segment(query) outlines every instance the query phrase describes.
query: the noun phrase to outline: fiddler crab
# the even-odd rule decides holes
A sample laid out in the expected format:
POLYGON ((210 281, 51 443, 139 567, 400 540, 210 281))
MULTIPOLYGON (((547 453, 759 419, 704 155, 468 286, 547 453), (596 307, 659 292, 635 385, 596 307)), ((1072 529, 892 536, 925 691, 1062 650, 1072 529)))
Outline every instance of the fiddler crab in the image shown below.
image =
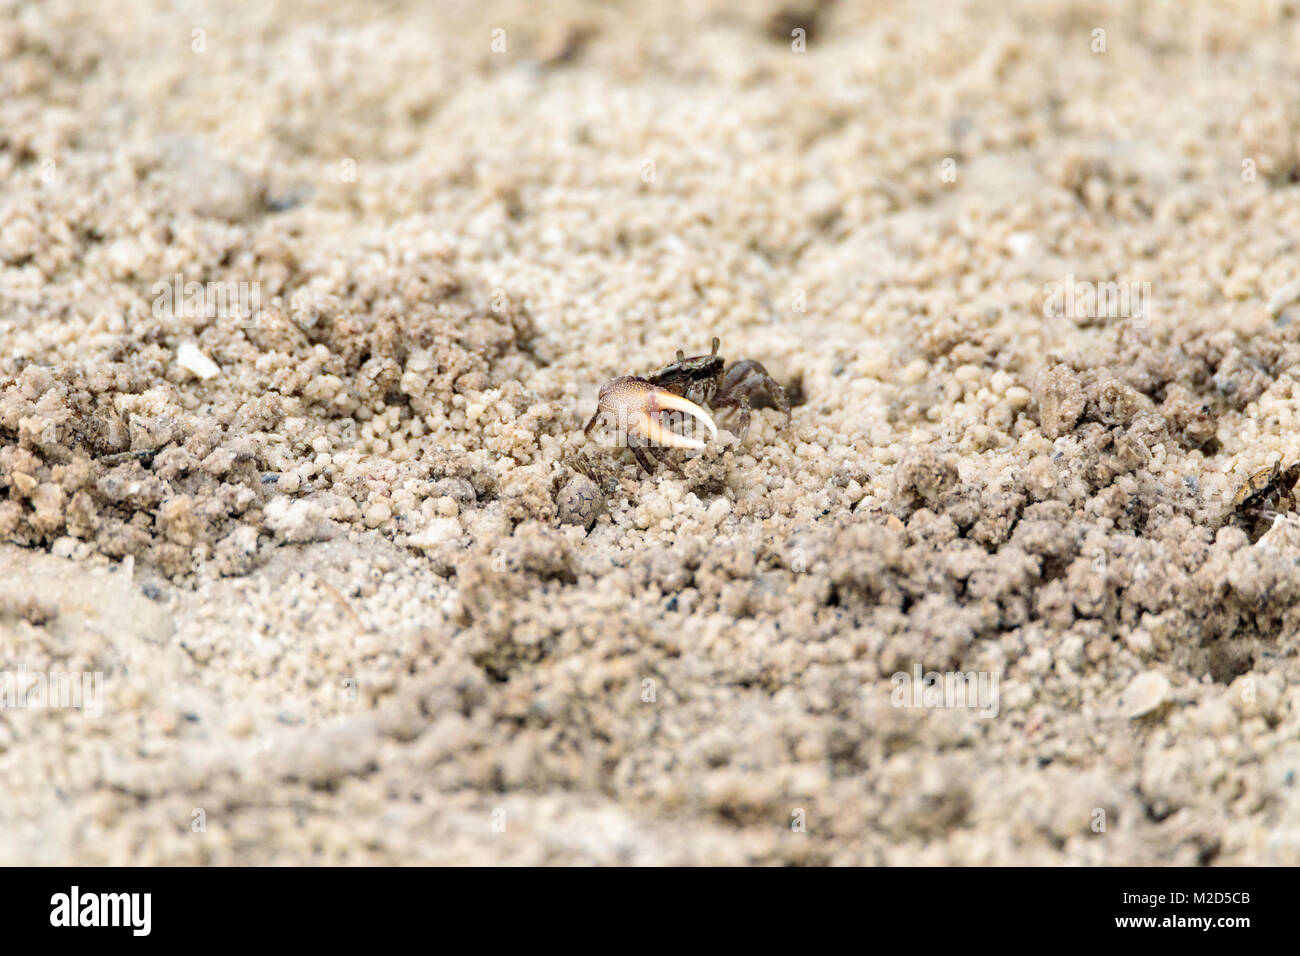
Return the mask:
POLYGON ((1290 513, 1300 509, 1300 501, 1295 489, 1300 481, 1300 461, 1283 468, 1280 462, 1275 462, 1271 467, 1251 475, 1236 492, 1229 520, 1246 531, 1253 544, 1268 531, 1279 514, 1290 513))
POLYGON ((609 381, 599 390, 597 410, 583 431, 588 436, 603 416, 614 419, 621 444, 627 444, 646 473, 653 473, 656 467, 649 454, 680 474, 681 469, 671 456, 670 449, 701 450, 707 441, 667 429, 665 419, 676 413, 694 418, 716 440, 717 426, 701 404, 736 413, 736 436, 743 440, 749 429, 752 399, 762 397, 785 414, 788 425, 792 409, 785 391, 756 360, 740 360, 728 366, 718 354, 720 340, 714 337, 710 354, 687 358, 682 350, 676 352, 676 361, 642 377, 624 376, 609 381))

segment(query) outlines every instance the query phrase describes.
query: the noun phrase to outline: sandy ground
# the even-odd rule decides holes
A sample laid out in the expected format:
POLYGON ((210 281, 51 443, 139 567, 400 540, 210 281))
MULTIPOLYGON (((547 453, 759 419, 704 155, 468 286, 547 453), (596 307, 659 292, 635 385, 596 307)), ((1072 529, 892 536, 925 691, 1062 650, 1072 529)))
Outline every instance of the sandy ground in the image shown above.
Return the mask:
POLYGON ((1300 14, 1295 3, 569 3, 192 3, 0 2, 0 689, 26 687, 0 711, 0 863, 1300 864, 1300 519, 1244 524, 1232 497, 1254 472, 1299 459, 1300 14), (757 358, 797 399, 790 425, 772 408, 671 470, 643 475, 628 452, 582 436, 601 382, 705 350, 716 334, 728 359, 757 358), (976 705, 905 683, 924 673, 970 673, 990 694, 976 705), (30 689, 85 674, 82 706, 39 706, 30 689))

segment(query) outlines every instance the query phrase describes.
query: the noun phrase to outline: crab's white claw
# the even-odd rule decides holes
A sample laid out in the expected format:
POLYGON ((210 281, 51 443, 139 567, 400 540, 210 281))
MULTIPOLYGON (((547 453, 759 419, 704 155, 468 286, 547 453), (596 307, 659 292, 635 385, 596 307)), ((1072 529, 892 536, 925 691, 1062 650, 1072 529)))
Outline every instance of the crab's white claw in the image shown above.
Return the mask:
MULTIPOLYGON (((708 413, 700 406, 674 393, 652 387, 647 400, 653 418, 653 411, 665 409, 679 411, 692 416, 705 425, 713 439, 717 439, 717 428, 708 413)), ((706 444, 701 441, 677 436, 659 426, 656 419, 655 434, 646 434, 652 439, 666 445, 675 444, 659 436, 670 436, 680 442, 690 442, 690 444, 678 444, 677 447, 703 448, 706 444)))
POLYGON ((676 394, 656 387, 644 379, 629 376, 609 381, 600 391, 597 414, 588 425, 588 432, 602 411, 611 415, 628 431, 664 447, 691 449, 703 449, 707 443, 698 439, 675 433, 664 427, 660 416, 663 411, 678 411, 689 415, 703 423, 713 438, 717 438, 717 427, 703 408, 676 394))
POLYGON ((643 412, 634 416, 629 423, 629 430, 641 435, 658 445, 675 448, 696 449, 701 449, 705 447, 705 443, 697 439, 677 434, 663 427, 660 421, 651 414, 643 412))

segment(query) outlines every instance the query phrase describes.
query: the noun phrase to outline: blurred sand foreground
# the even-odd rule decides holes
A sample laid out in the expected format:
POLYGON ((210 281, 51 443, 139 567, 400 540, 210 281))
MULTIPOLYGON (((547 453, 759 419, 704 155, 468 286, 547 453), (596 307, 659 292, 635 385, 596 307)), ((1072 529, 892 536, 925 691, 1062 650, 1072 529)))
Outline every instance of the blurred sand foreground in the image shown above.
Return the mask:
POLYGON ((0 683, 102 674, 98 706, 0 708, 0 863, 1300 863, 1300 520, 1285 516, 1257 543, 1225 522, 1234 492, 1252 472, 1299 458, 1300 14, 1295 3, 722 3, 534 4, 20 2, 0 0, 0 666, 0 683), (791 424, 762 409, 743 444, 726 433, 683 471, 641 475, 631 457, 582 438, 600 383, 705 350, 715 333, 728 359, 757 358, 800 399, 791 424), (968 674, 982 701, 914 693, 927 672, 968 674))

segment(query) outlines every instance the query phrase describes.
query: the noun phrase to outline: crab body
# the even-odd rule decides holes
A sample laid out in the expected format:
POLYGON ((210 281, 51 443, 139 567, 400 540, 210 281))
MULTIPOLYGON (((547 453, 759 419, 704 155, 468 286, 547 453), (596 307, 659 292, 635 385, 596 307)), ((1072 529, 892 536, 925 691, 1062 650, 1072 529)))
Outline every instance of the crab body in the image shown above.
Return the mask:
POLYGON ((724 374, 725 360, 716 354, 720 343, 716 337, 713 341, 713 351, 709 354, 687 358, 682 350, 678 350, 676 361, 647 375, 646 379, 654 385, 682 396, 698 404, 710 404, 717 393, 724 374))
POLYGON ((1237 525, 1245 530, 1252 541, 1257 541, 1271 526, 1278 515, 1296 510, 1295 488, 1300 479, 1300 462, 1283 469, 1279 461, 1269 468, 1251 475, 1238 490, 1234 497, 1232 519, 1237 525))
POLYGON ((716 427, 702 405, 736 411, 736 435, 743 440, 747 436, 753 400, 763 401, 785 412, 787 424, 792 412, 786 392, 756 360, 741 360, 729 366, 718 353, 720 342, 715 336, 710 354, 688 357, 679 349, 675 361, 642 377, 627 376, 609 381, 600 391, 597 410, 584 431, 588 435, 603 415, 613 416, 639 463, 648 473, 655 470, 648 453, 675 470, 681 470, 667 450, 674 448, 701 449, 706 442, 679 434, 664 427, 663 418, 672 412, 688 415, 702 423, 716 439, 716 427))

